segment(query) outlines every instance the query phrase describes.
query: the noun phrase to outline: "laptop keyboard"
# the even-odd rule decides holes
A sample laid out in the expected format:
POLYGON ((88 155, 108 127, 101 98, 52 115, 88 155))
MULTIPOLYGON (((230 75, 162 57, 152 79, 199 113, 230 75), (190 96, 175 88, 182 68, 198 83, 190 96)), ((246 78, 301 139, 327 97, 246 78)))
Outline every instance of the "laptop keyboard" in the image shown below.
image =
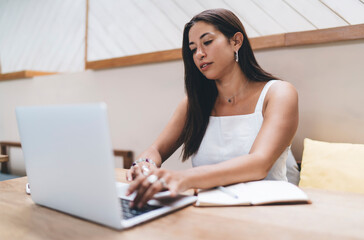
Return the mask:
POLYGON ((123 219, 127 220, 128 219, 138 216, 151 211, 157 209, 161 208, 163 206, 155 206, 149 205, 147 204, 140 209, 130 207, 130 200, 122 199, 121 200, 121 204, 123 216, 123 219))

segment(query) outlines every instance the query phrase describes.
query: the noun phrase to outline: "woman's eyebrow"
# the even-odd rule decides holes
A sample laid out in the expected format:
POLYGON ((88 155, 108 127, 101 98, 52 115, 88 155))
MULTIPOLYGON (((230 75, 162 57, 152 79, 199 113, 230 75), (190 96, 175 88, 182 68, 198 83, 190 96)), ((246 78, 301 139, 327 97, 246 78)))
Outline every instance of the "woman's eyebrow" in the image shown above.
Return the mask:
MULTIPOLYGON (((210 32, 205 32, 207 33, 203 33, 200 37, 199 39, 201 39, 205 36, 209 34, 213 34, 210 32)), ((194 42, 190 42, 189 45, 195 44, 194 43, 194 42)))

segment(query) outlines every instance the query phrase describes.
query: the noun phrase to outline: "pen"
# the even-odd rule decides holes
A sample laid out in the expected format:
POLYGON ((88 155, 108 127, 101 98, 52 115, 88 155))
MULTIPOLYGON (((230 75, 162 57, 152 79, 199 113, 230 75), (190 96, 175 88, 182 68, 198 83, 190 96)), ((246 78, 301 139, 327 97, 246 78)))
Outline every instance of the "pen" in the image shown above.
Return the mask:
POLYGON ((237 199, 239 198, 238 195, 237 195, 231 191, 226 188, 222 186, 218 186, 220 187, 217 187, 217 189, 232 197, 237 199))

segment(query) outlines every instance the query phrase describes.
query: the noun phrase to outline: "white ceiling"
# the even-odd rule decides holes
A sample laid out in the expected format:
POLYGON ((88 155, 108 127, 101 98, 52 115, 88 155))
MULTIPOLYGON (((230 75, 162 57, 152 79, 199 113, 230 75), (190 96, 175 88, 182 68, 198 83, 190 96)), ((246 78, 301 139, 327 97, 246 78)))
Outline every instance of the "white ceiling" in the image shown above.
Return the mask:
MULTIPOLYGON (((88 47, 88 60, 91 61, 177 48, 181 47, 183 27, 194 15, 206 9, 213 8, 226 8, 232 10, 242 21, 250 37, 255 37, 281 33, 311 30, 358 24, 364 24, 364 0, 101 0, 89 0, 88 47)), ((86 0, 26 0, 0 0, 0 61, 3 73, 25 70, 36 70, 57 72, 74 71, 82 71, 84 67, 84 57, 86 10, 86 0)))
POLYGON ((62 0, 49 1, 45 0, 0 0, 0 61, 3 73, 14 72, 25 70, 31 70, 55 72, 80 71, 84 68, 85 37, 86 1, 62 0))
POLYGON ((256 37, 282 33, 302 31, 336 27, 364 23, 364 5, 363 0, 235 0, 110 0, 104 1, 90 0, 89 15, 89 42, 88 61, 96 60, 177 48, 181 47, 182 32, 185 23, 189 21, 194 15, 206 9, 213 8, 224 8, 232 10, 243 22, 249 37, 256 37))

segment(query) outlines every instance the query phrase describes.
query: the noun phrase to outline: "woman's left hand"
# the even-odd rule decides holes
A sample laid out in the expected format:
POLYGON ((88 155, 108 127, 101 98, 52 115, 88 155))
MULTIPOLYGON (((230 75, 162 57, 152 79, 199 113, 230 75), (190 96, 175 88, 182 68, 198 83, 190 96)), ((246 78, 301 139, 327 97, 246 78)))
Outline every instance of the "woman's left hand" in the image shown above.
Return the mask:
POLYGON ((146 176, 141 174, 131 183, 128 189, 127 195, 133 194, 131 193, 136 192, 136 196, 134 200, 130 206, 140 208, 144 205, 157 193, 164 189, 168 189, 171 193, 171 196, 175 196, 179 193, 189 189, 185 182, 182 171, 174 171, 163 169, 152 169, 150 174, 146 176))

